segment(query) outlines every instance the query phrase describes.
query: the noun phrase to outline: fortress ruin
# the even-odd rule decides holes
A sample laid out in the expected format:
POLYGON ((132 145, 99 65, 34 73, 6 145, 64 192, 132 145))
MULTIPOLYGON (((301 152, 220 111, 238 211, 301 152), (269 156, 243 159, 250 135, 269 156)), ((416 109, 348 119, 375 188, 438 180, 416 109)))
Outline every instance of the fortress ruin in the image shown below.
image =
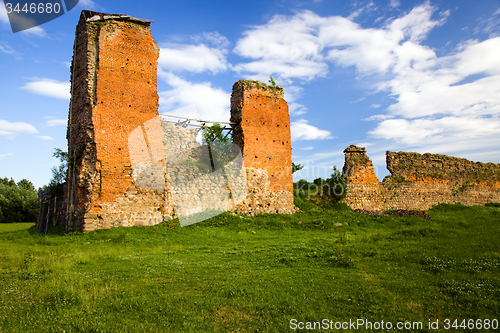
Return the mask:
POLYGON ((82 11, 76 32, 71 73, 71 97, 67 135, 70 160, 66 194, 66 229, 87 231, 118 226, 154 225, 177 216, 179 208, 188 215, 188 200, 195 202, 210 197, 223 209, 249 214, 270 212, 277 213, 294 213, 296 209, 293 204, 290 122, 287 104, 281 87, 271 87, 256 81, 241 80, 235 83, 231 97, 231 118, 234 142, 240 149, 245 176, 228 179, 227 173, 208 174, 196 169, 196 162, 188 158, 202 158, 204 153, 195 140, 196 133, 162 125, 158 114, 157 65, 159 51, 149 28, 151 21, 133 18, 129 16, 82 11), (184 175, 188 189, 175 186, 180 174, 184 175), (235 189, 244 185, 245 193, 236 193, 235 189), (203 175, 197 182, 192 179, 203 175))
MULTIPOLYGON (((229 159, 217 166, 212 149, 195 141, 197 129, 186 129, 163 123, 158 112, 157 73, 158 48, 151 34, 150 21, 133 18, 129 16, 82 11, 76 31, 71 72, 71 97, 67 131, 69 164, 63 208, 65 229, 86 231, 122 226, 154 225, 178 217, 200 214, 207 207, 247 214, 270 213, 294 213, 291 150, 290 118, 282 87, 271 87, 258 81, 240 80, 233 85, 230 119, 234 144, 229 159)), ((500 201, 500 165, 475 163, 441 155, 387 152, 387 164, 392 176, 380 183, 364 148, 350 146, 345 151, 343 174, 349 181, 349 191, 344 201, 352 207, 373 210, 398 209, 427 209, 438 203, 482 204, 492 201, 500 201)))

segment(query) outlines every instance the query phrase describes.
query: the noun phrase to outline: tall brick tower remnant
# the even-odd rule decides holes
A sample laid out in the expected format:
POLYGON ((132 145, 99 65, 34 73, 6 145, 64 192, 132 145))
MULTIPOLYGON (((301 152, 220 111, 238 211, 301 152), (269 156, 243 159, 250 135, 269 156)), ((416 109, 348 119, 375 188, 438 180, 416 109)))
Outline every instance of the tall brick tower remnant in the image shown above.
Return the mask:
POLYGON ((138 221, 146 219, 155 223, 161 222, 161 218, 153 213, 135 218, 109 206, 125 194, 133 185, 128 147, 128 140, 132 131, 145 122, 158 116, 157 71, 157 62, 159 51, 149 28, 151 21, 136 19, 126 15, 105 14, 83 10, 76 31, 73 60, 71 70, 71 97, 67 135, 70 160, 68 175, 67 216, 66 228, 76 230, 80 229, 87 230, 105 227, 120 217, 122 221, 138 221))
POLYGON ((296 211, 293 202, 293 191, 290 120, 287 102, 285 101, 282 87, 271 87, 258 81, 240 80, 233 85, 233 91, 231 97, 231 121, 234 125, 233 140, 241 148, 243 155, 243 161, 246 168, 249 194, 243 203, 238 206, 238 210, 243 213, 292 213, 296 211))

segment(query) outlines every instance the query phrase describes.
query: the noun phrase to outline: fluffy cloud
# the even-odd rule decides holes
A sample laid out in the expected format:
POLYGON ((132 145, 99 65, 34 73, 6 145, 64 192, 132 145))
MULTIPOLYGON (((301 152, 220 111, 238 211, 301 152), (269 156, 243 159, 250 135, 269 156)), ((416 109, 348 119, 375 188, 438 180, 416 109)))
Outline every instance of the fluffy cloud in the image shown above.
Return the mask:
POLYGON ((320 129, 314 126, 308 124, 308 121, 304 119, 299 120, 291 123, 291 137, 292 141, 305 140, 317 140, 332 139, 333 137, 330 131, 320 129))
POLYGON ((4 120, 0 120, 0 136, 11 138, 17 136, 15 135, 23 133, 32 134, 37 134, 38 132, 36 128, 32 125, 27 123, 21 122, 11 122, 4 120))
POLYGON ((382 121, 375 129, 370 132, 373 137, 392 140, 404 145, 419 147, 435 147, 439 146, 439 151, 455 151, 458 149, 474 149, 474 146, 483 148, 487 146, 497 145, 500 140, 500 118, 485 118, 472 116, 470 117, 446 117, 435 119, 429 119, 425 118, 412 120, 400 119, 391 119, 382 121), (484 141, 491 141, 486 146, 484 141))
POLYGON ((401 52, 408 62, 414 57, 429 57, 429 50, 416 44, 425 38, 434 27, 444 24, 447 13, 439 20, 430 19, 435 9, 428 3, 414 8, 410 13, 392 21, 381 29, 365 29, 351 20, 364 11, 369 11, 377 9, 372 2, 356 11, 355 17, 346 18, 338 16, 322 17, 310 11, 302 11, 293 16, 275 16, 267 24, 253 27, 244 33, 244 37, 238 41, 233 51, 238 55, 256 60, 234 66, 235 71, 267 76, 274 74, 281 78, 290 80, 296 78, 309 80, 319 76, 325 76, 328 71, 328 61, 343 66, 355 66, 361 74, 385 73, 396 63, 398 56, 395 51, 403 40, 413 44, 404 46, 409 52, 401 52))
POLYGON ((200 73, 208 71, 213 73, 217 73, 227 69, 227 64, 225 56, 226 51, 215 48, 210 48, 204 44, 200 45, 184 45, 171 45, 169 48, 160 48, 159 67, 165 70, 176 71, 186 71, 196 73, 200 73))
POLYGON ((226 37, 222 36, 216 32, 204 33, 189 37, 190 41, 197 44, 187 44, 171 43, 165 44, 161 47, 159 60, 158 64, 160 68, 166 71, 172 71, 176 72, 185 71, 195 73, 211 72, 215 74, 227 70, 228 66, 226 58, 228 41, 226 37))
POLYGON ((20 88, 39 95, 70 100, 70 82, 63 82, 45 78, 27 83, 27 84, 20 88))
POLYGON ((180 116, 217 121, 229 121, 230 115, 230 93, 218 88, 213 87, 210 83, 193 83, 185 80, 171 73, 166 72, 160 69, 158 72, 160 78, 169 84, 172 88, 171 90, 159 92, 160 100, 160 112, 180 116))
POLYGON ((318 76, 324 76, 328 71, 328 65, 323 61, 324 57, 321 53, 322 45, 317 35, 319 25, 322 20, 319 16, 309 11, 305 11, 291 17, 285 16, 274 16, 266 25, 256 26, 244 33, 244 37, 238 41, 233 51, 240 56, 256 60, 246 63, 237 64, 234 68, 237 72, 260 74, 264 76, 275 75, 281 78, 288 79, 292 78, 311 79, 318 76))

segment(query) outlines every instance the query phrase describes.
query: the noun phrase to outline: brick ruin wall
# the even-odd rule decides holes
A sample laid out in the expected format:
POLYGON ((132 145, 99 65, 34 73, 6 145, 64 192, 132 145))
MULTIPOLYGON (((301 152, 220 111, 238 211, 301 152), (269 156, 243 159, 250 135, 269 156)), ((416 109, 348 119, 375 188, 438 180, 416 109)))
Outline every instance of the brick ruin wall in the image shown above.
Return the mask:
POLYGON ((293 184, 292 173, 290 120, 287 102, 285 101, 282 87, 271 87, 259 81, 241 80, 233 84, 233 91, 231 97, 231 122, 234 123, 233 142, 241 148, 244 164, 247 171, 248 195, 238 207, 239 212, 248 214, 263 213, 293 213, 297 210, 293 203, 293 184))
MULTIPOLYGON (((67 135, 70 160, 65 201, 66 209, 66 229, 87 231, 120 226, 154 225, 176 216, 176 208, 188 207, 190 202, 204 195, 215 197, 224 189, 220 187, 220 175, 204 175, 205 182, 194 182, 190 188, 176 188, 174 178, 169 186, 169 176, 181 173, 190 179, 200 176, 200 170, 194 161, 202 154, 200 146, 195 140, 196 132, 162 124, 158 114, 158 96, 156 88, 158 48, 151 34, 149 21, 136 19, 129 16, 82 11, 76 31, 73 59, 71 69, 71 96, 67 135), (175 206, 172 197, 173 192, 178 200, 175 206), (206 179, 213 187, 207 188, 206 179)), ((234 142, 242 149, 249 195, 233 210, 248 214, 267 212, 293 213, 296 209, 293 205, 291 159, 290 125, 287 105, 283 98, 282 88, 274 88, 252 81, 238 81, 233 88, 231 100, 231 120, 234 124, 234 142)))
POLYGON ((386 152, 387 169, 392 173, 380 183, 376 177, 372 163, 366 155, 366 149, 352 145, 345 150, 345 163, 343 169, 343 174, 348 180, 348 192, 344 201, 354 209, 377 210, 410 209, 426 210, 439 203, 458 203, 466 205, 483 205, 489 202, 500 202, 500 164, 473 162, 465 159, 429 153, 423 154, 408 152, 386 152))

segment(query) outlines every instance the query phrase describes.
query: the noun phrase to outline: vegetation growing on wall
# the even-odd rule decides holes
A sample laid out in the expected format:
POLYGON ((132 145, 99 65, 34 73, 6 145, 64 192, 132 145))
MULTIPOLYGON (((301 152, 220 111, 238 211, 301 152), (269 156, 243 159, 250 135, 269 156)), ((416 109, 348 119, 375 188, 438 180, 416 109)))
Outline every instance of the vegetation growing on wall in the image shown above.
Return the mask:
POLYGON ((446 180, 457 188, 468 183, 478 183, 483 182, 488 183, 500 181, 500 164, 475 162, 466 159, 444 155, 427 153, 423 154, 412 152, 392 152, 388 151, 386 159, 387 161, 387 168, 395 179, 403 177, 410 180, 416 180, 428 178, 439 180, 446 180))

